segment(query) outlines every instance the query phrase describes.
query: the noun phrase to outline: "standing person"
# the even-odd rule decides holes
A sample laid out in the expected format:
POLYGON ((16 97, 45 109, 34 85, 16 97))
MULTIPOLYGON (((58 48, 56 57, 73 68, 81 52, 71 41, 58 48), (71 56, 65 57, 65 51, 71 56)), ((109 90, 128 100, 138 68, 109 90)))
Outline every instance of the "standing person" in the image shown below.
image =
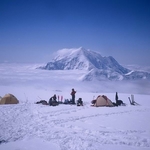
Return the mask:
POLYGON ((119 105, 124 105, 125 107, 126 104, 122 102, 124 101, 120 100, 119 99, 117 91, 115 96, 116 104, 116 105, 121 106, 119 105))
POLYGON ((118 101, 118 95, 117 91, 115 96, 116 104, 118 101))
POLYGON ((75 96, 76 92, 73 88, 71 92, 72 98, 72 103, 75 104, 75 96))

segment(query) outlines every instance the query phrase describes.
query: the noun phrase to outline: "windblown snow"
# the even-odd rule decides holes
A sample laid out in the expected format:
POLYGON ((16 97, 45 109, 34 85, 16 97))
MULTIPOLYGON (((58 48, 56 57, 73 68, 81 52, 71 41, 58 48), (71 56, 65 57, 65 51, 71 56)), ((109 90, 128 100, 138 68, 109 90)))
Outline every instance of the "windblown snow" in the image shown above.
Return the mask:
MULTIPOLYGON (((80 72, 72 70, 66 72, 58 70, 52 71, 36 69, 36 67, 41 65, 21 64, 0 64, 0 96, 3 96, 8 93, 12 93, 19 99, 20 103, 15 105, 0 105, 0 150, 50 150, 48 149, 57 150, 108 150, 112 149, 119 150, 150 150, 150 97, 149 93, 139 92, 139 85, 133 82, 130 86, 121 82, 107 82, 109 83, 101 82, 100 83, 94 82, 87 83, 75 79, 82 76, 85 72, 83 71, 80 72), (67 105, 61 104, 54 107, 47 105, 36 104, 34 103, 42 99, 48 101, 50 97, 54 94, 58 96, 63 96, 63 100, 66 98, 71 99, 70 93, 72 88, 77 89, 76 98, 77 99, 81 97, 84 103, 84 106, 77 107, 76 105, 67 105), (91 100, 95 99, 98 95, 105 95, 114 102, 115 100, 115 93, 117 89, 119 98, 127 104, 126 106, 112 107, 91 107, 91 100), (134 93, 136 103, 137 101, 141 106, 131 106, 128 99, 134 93), (118 84, 118 88, 114 87, 118 84)), ((147 87, 142 86, 145 91, 148 91, 147 87)))

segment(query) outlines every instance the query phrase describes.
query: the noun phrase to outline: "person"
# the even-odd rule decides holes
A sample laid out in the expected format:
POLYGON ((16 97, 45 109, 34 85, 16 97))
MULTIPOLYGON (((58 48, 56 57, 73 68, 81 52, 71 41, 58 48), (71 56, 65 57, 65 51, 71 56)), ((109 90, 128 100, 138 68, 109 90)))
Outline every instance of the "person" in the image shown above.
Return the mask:
POLYGON ((79 98, 77 102, 77 106, 83 106, 83 103, 82 98, 79 98))
POLYGON ((97 100, 93 100, 91 101, 92 105, 95 105, 96 101, 97 100))
POLYGON ((54 106, 58 105, 56 94, 53 95, 55 96, 52 96, 49 100, 49 104, 50 106, 54 106))
POLYGON ((124 105, 125 107, 126 104, 122 102, 124 101, 120 100, 119 101, 118 92, 116 92, 115 98, 116 102, 117 103, 113 105, 119 106, 124 105))
POLYGON ((72 103, 75 104, 75 96, 76 92, 73 88, 71 93, 72 99, 72 103))
POLYGON ((118 100, 118 95, 117 91, 115 96, 116 104, 118 100))
POLYGON ((99 97, 98 95, 96 99, 93 98, 92 102, 91 100, 92 105, 90 106, 94 106, 95 105, 97 100, 101 95, 99 95, 99 97))

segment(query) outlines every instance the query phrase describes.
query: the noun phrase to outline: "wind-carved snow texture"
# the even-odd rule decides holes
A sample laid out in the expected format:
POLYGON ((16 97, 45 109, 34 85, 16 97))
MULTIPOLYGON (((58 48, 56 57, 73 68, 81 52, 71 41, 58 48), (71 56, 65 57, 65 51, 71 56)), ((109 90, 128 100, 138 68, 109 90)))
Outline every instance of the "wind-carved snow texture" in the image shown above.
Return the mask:
MULTIPOLYGON (((141 130, 136 129, 124 130, 120 129, 118 124, 115 128, 110 125, 104 125, 104 120, 109 123, 109 119, 112 121, 114 117, 114 121, 120 115, 123 117, 129 115, 129 116, 134 114, 136 116, 141 113, 150 113, 150 109, 145 109, 141 107, 136 107, 133 111, 133 109, 124 110, 118 108, 119 112, 112 108, 106 108, 102 111, 103 108, 93 108, 89 105, 85 105, 84 107, 69 106, 65 106, 52 107, 40 105, 30 104, 18 104, 20 105, 9 106, 3 106, 4 108, 0 110, 1 121, 0 128, 0 141, 4 141, 9 142, 21 140, 26 139, 31 139, 38 138, 53 142, 60 146, 61 150, 71 149, 78 150, 83 149, 92 150, 96 150, 98 145, 105 145, 118 146, 116 145, 125 146, 129 146, 132 150, 132 147, 143 148, 150 148, 150 131, 145 130, 144 128, 141 130), (105 109, 112 109, 107 112, 106 113, 105 109), (90 112, 88 114, 85 112, 90 112)), ((118 121, 122 122, 123 118, 118 121)))
POLYGON ((42 64, 18 64, 2 63, 0 66, 0 96, 3 96, 8 93, 11 93, 17 97, 20 103, 16 105, 0 105, 0 150, 40 150, 42 149, 47 150, 51 149, 58 150, 108 150, 112 149, 119 150, 150 150, 150 117, 148 117, 150 113, 150 101, 149 84, 145 82, 146 80, 137 83, 135 82, 128 82, 124 81, 120 82, 108 82, 104 81, 98 82, 83 82, 75 80, 83 75, 87 72, 84 70, 48 70, 34 69, 42 64), (47 105, 33 104, 40 100, 44 100, 48 101, 50 97, 56 94, 59 99, 62 95, 63 99, 70 99, 71 97, 70 92, 73 87, 77 91, 76 95, 76 99, 83 98, 84 106, 80 106, 60 104, 59 106, 54 107, 47 105), (119 99, 123 100, 123 102, 127 104, 126 106, 112 107, 91 107, 91 100, 95 99, 98 95, 106 95, 113 102, 115 102, 115 93, 117 90, 119 94, 119 99), (139 106, 134 106, 130 105, 128 98, 132 94, 134 94, 135 101, 141 105, 139 106))
POLYGON ((91 51, 86 49, 82 47, 76 49, 75 48, 71 49, 63 49, 56 52, 56 56, 54 58, 51 62, 49 62, 44 66, 39 67, 39 68, 49 70, 76 70, 74 69, 81 70, 87 70, 87 73, 79 79, 82 79, 83 81, 100 80, 129 80, 150 79, 150 73, 141 71, 134 71, 126 68, 122 66, 111 56, 107 57, 103 57, 97 52, 91 51))

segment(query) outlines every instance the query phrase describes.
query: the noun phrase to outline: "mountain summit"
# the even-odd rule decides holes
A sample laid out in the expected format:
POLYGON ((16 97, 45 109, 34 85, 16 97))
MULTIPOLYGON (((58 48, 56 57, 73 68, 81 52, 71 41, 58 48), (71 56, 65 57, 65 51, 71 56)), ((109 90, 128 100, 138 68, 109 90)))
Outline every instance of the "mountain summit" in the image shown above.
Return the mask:
POLYGON ((79 79, 86 80, 107 80, 105 79, 114 80, 133 79, 135 78, 131 75, 137 76, 135 77, 140 78, 146 79, 144 78, 150 78, 150 75, 146 73, 140 72, 134 72, 120 65, 112 56, 104 57, 101 56, 100 53, 94 51, 88 50, 82 47, 76 49, 75 48, 69 49, 62 49, 57 51, 52 61, 48 62, 45 66, 39 68, 49 70, 86 70, 87 72, 87 74, 86 74, 79 79))
POLYGON ((91 51, 86 49, 82 47, 75 49, 66 49, 58 50, 56 53, 56 55, 52 61, 47 63, 47 65, 42 69, 51 70, 75 70, 73 69, 84 70, 99 69, 106 69, 104 70, 112 69, 120 73, 128 73, 129 71, 129 70, 125 68, 120 65, 119 64, 114 58, 110 56, 108 57, 103 57, 97 52, 91 51))

